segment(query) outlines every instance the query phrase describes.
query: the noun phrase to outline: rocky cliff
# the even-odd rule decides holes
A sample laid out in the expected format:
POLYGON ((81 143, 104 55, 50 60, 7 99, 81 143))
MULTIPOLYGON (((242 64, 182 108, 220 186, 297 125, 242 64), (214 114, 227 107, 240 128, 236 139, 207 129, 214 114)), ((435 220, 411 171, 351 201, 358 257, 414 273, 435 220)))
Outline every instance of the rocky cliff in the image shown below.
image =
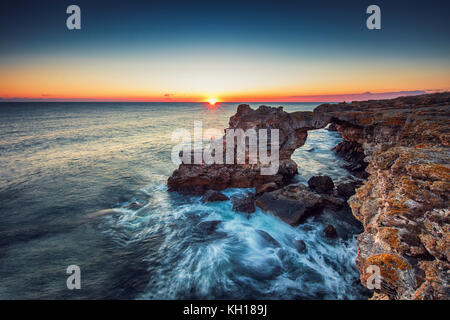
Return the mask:
POLYGON ((181 164, 168 181, 169 190, 200 194, 210 189, 219 190, 231 187, 256 187, 259 197, 255 200, 258 206, 277 215, 288 223, 297 224, 327 205, 340 205, 339 194, 317 195, 310 189, 300 186, 286 186, 297 171, 297 166, 290 158, 291 154, 306 141, 307 131, 324 127, 331 122, 345 141, 335 148, 336 152, 352 163, 347 168, 357 176, 367 180, 348 201, 355 217, 363 223, 364 231, 357 239, 358 252, 357 263, 363 284, 367 285, 371 272, 370 266, 377 266, 382 274, 381 287, 375 290, 373 299, 446 299, 450 298, 449 237, 450 144, 450 93, 435 94, 384 100, 321 105, 312 112, 285 113, 282 109, 263 106, 254 111, 247 105, 240 105, 235 116, 230 118, 230 128, 241 128, 245 130, 252 128, 276 128, 280 130, 280 169, 275 176, 260 176, 259 165, 209 165, 201 164, 197 165, 181 164), (281 208, 298 208, 294 211, 281 208))
POLYGON ((450 93, 438 94, 399 98, 391 100, 357 102, 348 104, 322 105, 316 108, 315 112, 327 114, 337 125, 337 130, 347 142, 353 144, 354 148, 362 147, 368 166, 365 171, 370 175, 364 184, 349 201, 354 216, 362 222, 365 230, 357 239, 358 248, 357 265, 360 271, 362 283, 365 284, 371 274, 369 266, 374 265, 380 267, 382 279, 380 289, 375 289, 374 299, 446 299, 450 297, 449 287, 450 273, 449 266, 450 250, 449 246, 450 234, 449 224, 450 156, 450 93))

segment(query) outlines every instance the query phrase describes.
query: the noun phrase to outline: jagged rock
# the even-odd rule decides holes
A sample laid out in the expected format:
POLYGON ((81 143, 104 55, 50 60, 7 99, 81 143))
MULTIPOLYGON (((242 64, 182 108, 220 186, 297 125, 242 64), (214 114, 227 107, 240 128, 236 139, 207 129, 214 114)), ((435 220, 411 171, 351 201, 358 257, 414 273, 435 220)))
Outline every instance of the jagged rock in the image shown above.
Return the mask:
POLYGON ((332 192, 334 188, 334 184, 331 178, 327 176, 313 176, 308 180, 308 184, 310 188, 317 192, 322 193, 330 193, 332 192))
POLYGON ((266 193, 256 198, 256 205, 263 210, 271 213, 287 223, 293 225, 297 225, 304 222, 310 216, 321 213, 323 207, 323 203, 321 197, 307 188, 306 186, 301 184, 297 185, 290 185, 281 189, 266 193))
POLYGON ((279 188, 279 187, 276 183, 272 182, 270 183, 269 183, 259 186, 256 187, 256 194, 257 196, 262 194, 266 192, 270 192, 275 190, 279 188))
POLYGON ((212 202, 225 201, 230 199, 225 195, 219 191, 212 190, 208 190, 203 196, 201 200, 201 202, 205 203, 206 202, 212 202))
POLYGON ((247 195, 243 195, 233 196, 232 198, 232 202, 233 206, 232 210, 236 212, 240 212, 251 213, 255 212, 255 195, 252 193, 248 193, 247 195))
POLYGON ((331 238, 331 239, 339 237, 338 236, 336 229, 331 225, 327 225, 323 230, 324 233, 327 238, 331 238))
POLYGON ((245 104, 238 105, 237 113, 231 117, 229 122, 230 128, 240 128, 244 130, 253 129, 279 129, 280 159, 289 159, 293 152, 305 143, 307 135, 307 130, 323 128, 328 124, 328 117, 307 111, 288 113, 283 111, 282 107, 276 108, 265 106, 261 106, 256 110, 251 109, 249 105, 245 104))

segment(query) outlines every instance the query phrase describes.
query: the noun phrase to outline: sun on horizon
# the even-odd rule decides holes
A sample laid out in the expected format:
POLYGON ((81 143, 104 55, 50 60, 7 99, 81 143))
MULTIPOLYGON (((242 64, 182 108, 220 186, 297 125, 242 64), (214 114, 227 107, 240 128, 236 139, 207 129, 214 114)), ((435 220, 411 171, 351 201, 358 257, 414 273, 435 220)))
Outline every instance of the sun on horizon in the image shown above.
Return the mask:
POLYGON ((215 98, 209 98, 207 102, 211 105, 215 105, 217 101, 215 98))

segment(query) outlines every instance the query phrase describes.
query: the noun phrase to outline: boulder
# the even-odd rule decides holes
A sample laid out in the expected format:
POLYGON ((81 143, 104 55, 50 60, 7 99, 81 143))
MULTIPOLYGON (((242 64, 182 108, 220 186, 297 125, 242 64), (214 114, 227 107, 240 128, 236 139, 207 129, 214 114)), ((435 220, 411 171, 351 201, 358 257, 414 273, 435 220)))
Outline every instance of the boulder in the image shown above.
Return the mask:
POLYGON ((281 247, 280 243, 276 240, 268 233, 266 231, 260 230, 256 230, 256 231, 260 236, 263 240, 263 244, 264 242, 267 246, 276 247, 281 247))
POLYGON ((219 191, 213 190, 208 190, 203 196, 201 200, 201 202, 205 203, 206 202, 212 202, 225 201, 230 199, 225 195, 219 191))
POLYGON ((302 240, 295 240, 295 246, 298 252, 301 253, 305 253, 307 250, 306 243, 302 240))
POLYGON ((247 195, 243 195, 235 196, 232 197, 233 211, 238 212, 252 213, 255 212, 255 195, 252 193, 248 193, 247 195))
POLYGON ((325 175, 321 176, 314 176, 309 179, 308 182, 309 187, 313 190, 320 193, 330 193, 334 190, 334 185, 333 180, 328 176, 325 175))
POLYGON ((275 190, 279 188, 277 184, 273 182, 272 182, 270 183, 269 183, 259 186, 256 187, 256 194, 257 196, 262 194, 266 192, 270 192, 275 190))
POLYGON ((333 210, 339 210, 345 206, 347 204, 345 200, 333 194, 319 194, 324 208, 327 208, 333 210))
POLYGON ((341 196, 346 199, 348 199, 353 195, 355 194, 355 189, 360 186, 361 186, 362 183, 357 181, 352 181, 348 182, 345 182, 338 185, 336 189, 337 189, 337 193, 341 196))
POLYGON ((321 197, 307 188, 306 186, 301 184, 297 185, 290 185, 281 189, 266 193, 263 194, 256 199, 256 205, 263 210, 271 213, 287 223, 294 226, 304 222, 308 218, 314 215, 321 213, 323 208, 323 203, 321 197))
POLYGON ((338 235, 336 229, 331 225, 327 225, 323 230, 324 233, 327 238, 332 238, 330 239, 337 238, 338 235))
POLYGON ((212 220, 210 221, 204 221, 200 222, 197 226, 196 231, 202 234, 207 235, 214 233, 222 222, 223 221, 217 220, 212 220))

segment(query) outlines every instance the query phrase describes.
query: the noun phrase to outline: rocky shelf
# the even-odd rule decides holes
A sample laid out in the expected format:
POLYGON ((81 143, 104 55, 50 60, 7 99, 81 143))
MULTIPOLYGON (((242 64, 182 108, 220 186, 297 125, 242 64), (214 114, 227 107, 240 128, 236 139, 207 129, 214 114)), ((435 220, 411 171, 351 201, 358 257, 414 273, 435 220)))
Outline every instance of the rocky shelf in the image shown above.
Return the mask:
POLYGON ((299 112, 287 113, 281 108, 262 106, 255 110, 244 104, 239 105, 237 112, 229 121, 229 129, 279 129, 280 149, 280 165, 277 175, 260 175, 260 165, 240 164, 231 165, 181 164, 168 181, 168 190, 200 195, 210 190, 218 191, 231 187, 256 187, 256 194, 251 197, 259 207, 276 215, 286 222, 295 225, 303 222, 307 217, 319 213, 325 207, 338 207, 344 205, 347 199, 354 216, 364 225, 364 232, 359 235, 357 241, 358 253, 356 263, 361 275, 361 282, 366 285, 371 274, 369 266, 377 266, 382 274, 381 287, 375 290, 372 299, 448 299, 450 295, 449 243, 450 237, 449 221, 450 159, 450 92, 382 100, 320 105, 311 112, 299 112), (290 157, 294 151, 305 143, 308 130, 325 128, 330 122, 345 140, 335 148, 336 152, 352 164, 347 168, 365 181, 362 185, 341 185, 334 189, 326 178, 317 177, 308 187, 301 185, 290 185, 291 178, 297 173, 297 165, 290 157))

